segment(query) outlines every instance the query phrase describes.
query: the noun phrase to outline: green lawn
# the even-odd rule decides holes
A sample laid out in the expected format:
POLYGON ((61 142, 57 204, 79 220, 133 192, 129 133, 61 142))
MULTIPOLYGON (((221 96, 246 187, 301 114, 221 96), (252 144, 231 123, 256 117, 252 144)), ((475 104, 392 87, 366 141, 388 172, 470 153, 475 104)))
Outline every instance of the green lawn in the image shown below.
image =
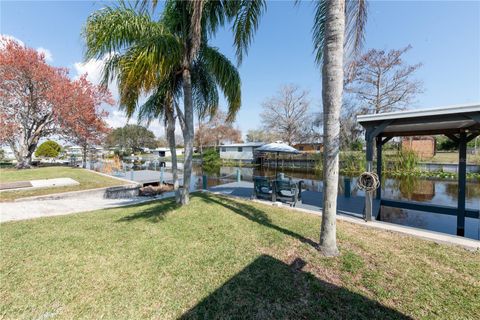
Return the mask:
POLYGON ((63 187, 45 188, 20 191, 9 191, 0 193, 0 201, 7 201, 23 197, 42 195, 71 191, 75 191, 89 189, 112 186, 126 184, 126 182, 94 173, 94 172, 78 168, 64 167, 47 167, 43 168, 38 168, 22 170, 12 169, 14 168, 4 169, 0 169, 0 182, 7 182, 59 178, 71 178, 79 182, 79 185, 63 187))
MULTIPOLYGON (((442 152, 440 153, 436 153, 435 157, 425 159, 423 160, 424 162, 445 163, 449 163, 458 164, 459 158, 458 152, 442 152)), ((479 164, 480 166, 480 155, 471 154, 467 154, 467 163, 470 164, 479 164)))
POLYGON ((478 319, 480 307, 480 253, 367 228, 345 222, 338 222, 338 238, 342 255, 336 258, 323 258, 313 246, 318 237, 320 217, 289 210, 197 193, 187 208, 177 208, 172 200, 73 215, 1 224, 1 271, 0 316, 7 319, 65 319, 88 318, 125 319, 151 318, 156 319, 254 319, 404 319, 411 318, 478 319))

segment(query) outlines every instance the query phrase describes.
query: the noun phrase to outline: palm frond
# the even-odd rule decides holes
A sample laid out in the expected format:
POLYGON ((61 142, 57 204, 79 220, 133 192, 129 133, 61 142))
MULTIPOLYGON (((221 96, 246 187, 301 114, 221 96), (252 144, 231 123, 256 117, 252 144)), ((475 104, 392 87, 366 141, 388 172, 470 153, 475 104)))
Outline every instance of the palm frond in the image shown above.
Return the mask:
POLYGON ((141 12, 147 11, 149 8, 153 10, 158 6, 158 0, 135 0, 134 3, 134 7, 138 9, 141 12))
POLYGON ((314 21, 312 29, 312 38, 314 47, 315 59, 316 63, 319 65, 321 64, 323 55, 323 51, 325 39, 326 14, 327 12, 328 0, 323 0, 315 2, 315 8, 314 21))
POLYGON ((203 46, 201 55, 207 69, 211 73, 213 78, 224 94, 228 102, 228 120, 233 121, 241 105, 241 80, 237 69, 229 60, 229 59, 222 54, 215 48, 203 46))
POLYGON ((153 119, 158 119, 163 117, 166 111, 166 106, 165 108, 167 98, 161 90, 155 90, 149 97, 144 104, 139 107, 138 120, 139 123, 144 123, 148 126, 153 119))
POLYGON ((125 7, 107 7, 93 13, 88 17, 86 26, 82 32, 86 41, 86 59, 101 58, 106 54, 122 51, 127 46, 134 44, 144 37, 161 33, 159 25, 152 21, 150 17, 147 13, 138 13, 133 9, 125 7))
POLYGON ((219 97, 217 85, 211 73, 206 68, 206 67, 201 59, 195 63, 191 73, 192 77, 192 91, 195 108, 201 120, 208 115, 211 117, 217 112, 219 104, 219 97))
POLYGON ((238 2, 238 11, 236 12, 232 30, 234 34, 234 45, 236 49, 236 54, 239 65, 241 64, 243 59, 243 55, 248 53, 248 49, 250 45, 254 35, 258 28, 259 22, 262 15, 266 9, 266 2, 263 0, 242 0, 238 2))
MULTIPOLYGON (((367 19, 367 0, 347 0, 345 6, 345 41, 346 57, 347 59, 352 58, 360 51, 363 44, 365 30, 367 19)), ((312 30, 312 35, 314 47, 315 60, 317 64, 321 64, 323 56, 323 51, 325 36, 326 13, 329 2, 328 0, 322 0, 315 3, 315 7, 314 22, 312 30)))
POLYGON ((362 47, 364 40, 365 31, 367 19, 367 15, 368 7, 366 0, 347 0, 345 9, 346 15, 346 35, 345 39, 347 52, 347 57, 353 57, 358 54, 362 47))

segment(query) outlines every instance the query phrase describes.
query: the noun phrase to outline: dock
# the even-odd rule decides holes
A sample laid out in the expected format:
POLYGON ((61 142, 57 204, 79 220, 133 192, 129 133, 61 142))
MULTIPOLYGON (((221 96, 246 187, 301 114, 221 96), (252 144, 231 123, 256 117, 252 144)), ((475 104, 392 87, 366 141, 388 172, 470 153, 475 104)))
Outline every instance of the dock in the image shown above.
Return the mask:
MULTIPOLYGON (((161 177, 163 177, 163 182, 168 183, 173 182, 173 176, 171 172, 163 172, 152 170, 138 170, 132 171, 120 172, 112 175, 114 176, 136 182, 143 185, 148 184, 154 184, 160 182, 161 177)), ((183 175, 179 173, 178 179, 179 177, 179 184, 182 185, 183 183, 183 175)))
MULTIPOLYGON (((337 212, 340 214, 352 216, 360 218, 364 218, 365 197, 359 196, 354 196, 348 197, 339 194, 337 198, 337 212)), ((253 182, 239 181, 241 182, 232 182, 208 188, 209 191, 222 194, 250 199, 253 195, 253 189, 254 185, 253 182)), ((323 204, 323 193, 315 191, 301 191, 301 199, 297 202, 296 207, 304 209, 318 211, 322 210, 323 204)), ((375 199, 373 200, 373 211, 378 213, 380 208, 380 201, 375 199)))

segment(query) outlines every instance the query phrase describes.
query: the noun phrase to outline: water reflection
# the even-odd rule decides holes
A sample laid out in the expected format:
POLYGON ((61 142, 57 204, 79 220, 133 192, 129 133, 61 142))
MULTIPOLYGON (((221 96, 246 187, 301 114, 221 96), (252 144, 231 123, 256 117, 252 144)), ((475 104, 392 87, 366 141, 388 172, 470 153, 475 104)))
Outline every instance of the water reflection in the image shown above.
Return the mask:
MULTIPOLYGON (((402 178, 384 178, 382 182, 382 198, 397 200, 413 201, 457 207, 458 191, 457 181, 451 180, 436 180, 414 177, 404 177, 402 178)), ((387 207, 382 207, 382 221, 431 230, 451 234, 456 234, 456 217, 427 212, 387 207)), ((240 170, 242 180, 251 181, 253 176, 274 176, 276 171, 266 168, 224 167, 219 167, 214 171, 207 172, 197 165, 194 172, 199 177, 203 174, 209 174, 208 182, 209 186, 235 181, 237 170, 240 170)), ((282 170, 295 181, 304 180, 304 188, 313 191, 322 191, 321 175, 313 171, 303 172, 282 170)), ((480 183, 469 181, 466 187, 466 207, 470 209, 480 209, 480 183)), ((480 224, 478 219, 465 218, 465 236, 474 239, 480 239, 480 224)), ((351 196, 364 196, 363 192, 356 187, 356 178, 351 176, 351 196)), ((340 176, 339 193, 344 193, 344 177, 340 176)), ((201 188, 201 178, 196 187, 201 188)))

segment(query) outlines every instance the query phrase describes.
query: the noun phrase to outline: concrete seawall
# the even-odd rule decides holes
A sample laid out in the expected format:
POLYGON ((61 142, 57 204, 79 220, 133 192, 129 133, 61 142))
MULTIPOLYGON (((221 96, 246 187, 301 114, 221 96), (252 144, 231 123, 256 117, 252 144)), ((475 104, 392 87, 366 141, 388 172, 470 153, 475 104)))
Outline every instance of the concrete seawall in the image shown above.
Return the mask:
POLYGON ((88 196, 91 197, 109 199, 126 199, 133 198, 139 195, 140 184, 129 184, 120 186, 108 187, 93 189, 60 193, 45 195, 20 198, 13 201, 18 202, 30 201, 47 200, 56 200, 74 198, 79 198, 88 196))
MULTIPOLYGON (((417 167, 420 171, 424 171, 431 172, 440 171, 452 173, 458 173, 458 164, 448 163, 430 163, 422 162, 417 165, 417 167)), ((278 164, 279 168, 302 168, 310 170, 315 168, 315 161, 311 159, 279 159, 278 164)), ((480 165, 471 164, 467 164, 466 169, 468 173, 480 173, 480 165)), ((276 164, 276 160, 272 159, 268 159, 263 162, 263 167, 268 168, 275 168, 276 164)), ((340 162, 340 167, 342 166, 342 162, 340 162)))

